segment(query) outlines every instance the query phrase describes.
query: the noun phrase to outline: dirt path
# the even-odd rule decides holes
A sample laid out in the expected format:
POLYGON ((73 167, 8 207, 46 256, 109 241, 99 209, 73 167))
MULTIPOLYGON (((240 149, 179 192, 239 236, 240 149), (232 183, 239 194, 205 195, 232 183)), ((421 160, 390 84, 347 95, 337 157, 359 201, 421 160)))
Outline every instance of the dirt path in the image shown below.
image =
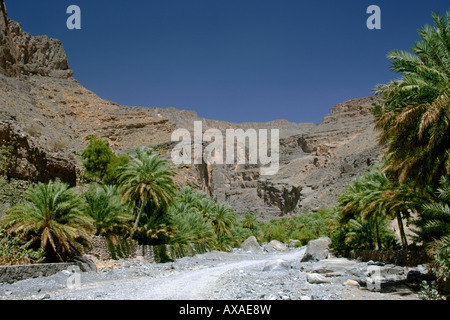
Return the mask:
POLYGON ((417 294, 404 285, 395 287, 386 292, 372 292, 359 285, 353 286, 344 285, 350 279, 357 281, 366 280, 367 263, 353 262, 350 267, 326 279, 325 283, 311 283, 308 279, 310 274, 316 272, 319 262, 301 262, 306 247, 280 252, 245 252, 239 249, 229 253, 215 251, 179 259, 174 262, 159 264, 149 264, 143 261, 129 260, 122 261, 113 268, 79 274, 80 278, 79 286, 68 288, 68 279, 72 276, 66 271, 62 271, 52 276, 25 280, 12 284, 0 284, 0 300, 166 300, 280 300, 361 300, 365 299, 378 300, 403 300, 418 299, 417 294), (277 268, 265 268, 275 264, 277 268))
POLYGON ((119 299, 142 300, 204 300, 211 299, 213 293, 217 288, 219 280, 225 273, 235 270, 240 270, 252 267, 261 267, 268 262, 281 259, 288 262, 295 261, 299 261, 304 254, 304 250, 296 250, 291 252, 282 254, 278 253, 263 255, 258 259, 235 261, 231 260, 222 262, 218 260, 214 263, 205 266, 201 266, 196 269, 183 270, 178 272, 174 272, 168 275, 155 278, 145 277, 88 283, 79 288, 71 289, 67 288, 54 293, 52 298, 57 299, 119 299))

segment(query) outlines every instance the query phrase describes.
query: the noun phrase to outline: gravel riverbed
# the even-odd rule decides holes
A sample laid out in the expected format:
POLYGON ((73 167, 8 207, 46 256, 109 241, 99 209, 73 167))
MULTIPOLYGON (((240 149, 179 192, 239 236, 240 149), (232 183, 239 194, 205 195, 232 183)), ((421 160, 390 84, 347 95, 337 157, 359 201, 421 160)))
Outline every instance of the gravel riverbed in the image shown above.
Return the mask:
POLYGON ((391 286, 375 291, 367 290, 365 282, 371 263, 341 259, 313 262, 300 262, 305 252, 305 247, 288 249, 282 252, 267 252, 263 250, 257 252, 245 251, 238 249, 228 252, 214 251, 180 259, 173 262, 153 264, 138 260, 123 260, 106 262, 97 272, 83 272, 77 275, 79 280, 75 285, 68 280, 75 275, 65 270, 48 277, 41 277, 19 281, 13 284, 0 284, 0 300, 169 300, 173 299, 218 300, 358 300, 366 299, 375 300, 417 300, 418 296, 411 281, 407 281, 407 274, 420 273, 416 268, 405 268, 394 266, 388 270, 395 270, 389 277, 391 286))

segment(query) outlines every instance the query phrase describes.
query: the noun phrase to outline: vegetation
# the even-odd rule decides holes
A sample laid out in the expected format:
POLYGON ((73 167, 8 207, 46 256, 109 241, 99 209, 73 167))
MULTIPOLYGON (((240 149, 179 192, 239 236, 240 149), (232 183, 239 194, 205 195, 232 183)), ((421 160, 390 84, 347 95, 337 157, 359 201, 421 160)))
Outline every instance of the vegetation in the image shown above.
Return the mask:
MULTIPOLYGON (((450 262, 449 227, 449 208, 450 132, 450 10, 443 17, 433 13, 434 26, 426 26, 418 32, 421 40, 416 42, 412 49, 412 53, 398 50, 391 51, 388 56, 392 64, 392 70, 401 74, 401 79, 376 87, 375 92, 381 98, 379 103, 374 106, 375 125, 381 132, 380 143, 388 145, 381 167, 369 172, 349 186, 339 198, 337 209, 341 217, 340 222, 347 225, 347 231, 335 233, 335 242, 346 245, 353 236, 352 230, 366 230, 363 234, 370 234, 374 223, 378 248, 388 247, 392 241, 388 238, 383 241, 380 227, 385 220, 395 217, 398 222, 403 249, 408 247, 402 221, 406 219, 418 226, 416 243, 428 248, 433 261, 433 271, 438 283, 448 279, 450 262), (412 215, 420 217, 411 221, 412 215)), ((427 285, 425 290, 431 296, 437 296, 434 291, 440 285, 427 285)), ((366 246, 373 247, 368 237, 365 241, 356 241, 352 246, 366 246)))
POLYGON ((335 215, 333 211, 324 209, 322 209, 316 212, 306 212, 300 216, 275 219, 265 223, 260 223, 257 229, 260 231, 255 235, 260 242, 268 242, 272 240, 277 240, 286 243, 288 243, 293 240, 298 240, 300 245, 306 245, 311 240, 313 240, 323 236, 330 236, 337 226, 335 222, 335 215))
POLYGON ((83 160, 83 165, 89 178, 96 179, 105 184, 115 184, 117 176, 117 169, 130 161, 127 155, 116 156, 111 150, 107 141, 99 139, 92 135, 89 139, 89 145, 83 152, 81 156, 83 160))
MULTIPOLYGON (((338 210, 341 216, 340 221, 345 224, 352 220, 352 224, 355 225, 355 218, 359 218, 361 223, 369 222, 368 226, 374 224, 374 237, 378 249, 391 246, 391 241, 386 237, 387 243, 383 244, 381 237, 382 232, 386 233, 380 225, 386 225, 386 222, 396 218, 401 237, 402 245, 405 249, 408 245, 402 219, 408 219, 410 215, 411 210, 416 210, 420 205, 423 200, 408 184, 399 185, 390 181, 385 174, 377 167, 372 169, 362 176, 346 187, 346 189, 338 198, 338 210)), ((370 245, 368 247, 372 248, 374 246, 370 245)))
POLYGON ((423 204, 423 208, 418 219, 414 222, 419 228, 417 234, 417 241, 423 241, 428 248, 430 254, 433 258, 433 263, 432 268, 439 281, 445 281, 450 278, 450 192, 450 180, 444 176, 440 181, 440 185, 437 191, 435 200, 428 203, 423 204))
POLYGON ((139 148, 136 156, 127 164, 119 168, 118 180, 119 190, 122 196, 122 201, 133 204, 136 208, 135 212, 136 218, 132 229, 132 233, 137 229, 142 213, 153 214, 144 210, 147 205, 159 209, 166 211, 169 207, 169 205, 176 193, 176 186, 173 180, 174 173, 171 170, 167 161, 160 158, 157 153, 153 153, 153 149, 139 148))
POLYGON ((9 234, 21 235, 44 250, 47 261, 64 261, 76 254, 80 253, 82 249, 82 243, 87 240, 88 233, 92 225, 90 218, 83 214, 81 210, 82 204, 81 198, 72 188, 71 190, 67 184, 51 182, 47 184, 40 183, 35 187, 29 190, 26 195, 26 202, 15 206, 8 211, 6 216, 2 219, 2 223, 9 234))
POLYGON ((450 255, 450 212, 449 208, 450 196, 449 172, 450 168, 450 38, 449 11, 445 16, 433 15, 435 26, 426 26, 418 32, 421 40, 415 43, 411 53, 398 50, 391 51, 388 56, 392 63, 392 70, 401 74, 401 79, 377 86, 374 90, 380 99, 373 109, 376 128, 381 131, 380 143, 386 145, 387 149, 380 164, 352 182, 338 197, 338 204, 332 211, 336 212, 338 227, 330 236, 334 250, 342 252, 355 249, 396 249, 401 245, 404 250, 411 245, 422 245, 427 248, 433 260, 432 266, 437 282, 424 286, 423 295, 432 298, 440 297, 436 290, 442 282, 449 279, 450 255), (408 243, 404 227, 404 220, 417 226, 415 244, 408 243), (397 222, 401 240, 399 245, 388 225, 394 220, 397 222))
POLYGON ((121 198, 117 190, 116 186, 105 185, 105 186, 92 185, 88 191, 83 194, 84 200, 83 212, 90 216, 93 220, 96 231, 96 235, 106 236, 117 235, 126 236, 129 232, 129 226, 128 222, 132 220, 132 215, 130 206, 125 205, 121 202, 121 198))
POLYGON ((381 130, 381 142, 389 144, 386 155, 385 169, 390 179, 402 183, 411 180, 418 186, 424 188, 430 185, 437 186, 440 177, 449 174, 450 164, 449 160, 450 128, 450 22, 450 10, 445 16, 433 15, 435 26, 426 26, 418 31, 421 39, 417 41, 412 49, 413 53, 397 50, 390 52, 388 56, 392 64, 392 70, 401 74, 402 78, 377 87, 376 92, 382 99, 380 104, 374 108, 374 113, 376 120, 376 127, 381 130))
POLYGON ((177 231, 172 242, 180 244, 197 243, 201 243, 206 245, 211 248, 226 250, 231 249, 234 243, 240 241, 242 230, 238 225, 235 213, 228 207, 222 204, 216 204, 214 201, 201 191, 195 191, 189 187, 182 188, 178 195, 174 200, 169 210, 170 221, 177 231))
POLYGON ((44 253, 42 249, 34 250, 30 248, 31 241, 25 242, 21 239, 21 236, 17 235, 7 234, 5 230, 0 229, 0 265, 11 265, 22 264, 39 263, 44 260, 43 253, 44 253))

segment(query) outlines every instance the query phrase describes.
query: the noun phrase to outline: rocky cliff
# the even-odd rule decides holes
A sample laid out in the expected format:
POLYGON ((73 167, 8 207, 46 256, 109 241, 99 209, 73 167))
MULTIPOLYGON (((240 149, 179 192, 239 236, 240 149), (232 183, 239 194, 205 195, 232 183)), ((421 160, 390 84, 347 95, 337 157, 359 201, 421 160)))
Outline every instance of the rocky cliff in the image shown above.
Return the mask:
MULTIPOLYGON (((280 166, 276 175, 261 176, 258 165, 209 165, 204 163, 195 167, 195 174, 203 190, 220 202, 226 203, 239 212, 254 212, 262 219, 268 219, 279 216, 300 214, 304 209, 316 210, 323 206, 332 206, 345 185, 361 174, 371 165, 377 162, 382 152, 373 125, 373 118, 369 110, 375 101, 376 97, 365 97, 344 102, 334 106, 318 125, 308 123, 298 124, 285 121, 275 121, 267 123, 253 123, 235 124, 203 119, 204 130, 213 125, 222 130, 230 128, 280 129, 280 166)), ((201 119, 194 113, 187 113, 171 109, 166 114, 164 110, 157 110, 160 115, 174 120, 171 121, 184 125, 189 128, 188 124, 201 119)))
POLYGON ((87 145, 86 138, 92 135, 108 139, 115 150, 133 149, 139 146, 153 144, 168 141, 175 126, 166 119, 159 119, 152 117, 150 110, 142 107, 124 107, 113 102, 104 100, 82 86, 73 77, 61 41, 42 36, 34 37, 22 30, 21 25, 13 20, 8 19, 4 2, 1 0, 0 23, 0 145, 13 145, 13 157, 16 164, 8 174, 9 177, 34 181, 45 181, 58 178, 73 185, 80 173, 80 153, 87 145))
POLYGON ((7 18, 6 8, 3 0, 0 3, 1 8, 0 17, 0 44, 1 48, 0 57, 0 69, 1 73, 8 76, 33 75, 49 76, 66 78, 72 75, 62 43, 58 40, 49 38, 46 35, 34 37, 23 31, 20 24, 7 18))
POLYGON ((74 185, 82 172, 80 154, 87 144, 87 137, 94 135, 108 140, 115 151, 125 152, 140 146, 161 145, 168 155, 175 144, 170 141, 172 132, 177 128, 192 130, 194 121, 202 121, 204 130, 211 128, 222 130, 230 128, 255 129, 280 129, 280 168, 276 175, 262 177, 258 165, 209 165, 175 166, 177 173, 176 181, 182 185, 190 183, 196 184, 218 201, 226 203, 236 210, 242 212, 255 211, 263 220, 282 215, 296 214, 307 208, 316 208, 333 204, 337 195, 347 183, 376 161, 381 152, 377 142, 369 109, 375 98, 370 97, 351 100, 334 106, 320 124, 304 123, 293 123, 286 120, 278 120, 266 123, 245 123, 237 124, 201 118, 194 112, 169 108, 126 107, 101 98, 85 88, 74 79, 61 42, 44 36, 34 37, 22 30, 21 25, 7 18, 5 6, 1 0, 0 25, 0 145, 13 146, 13 164, 8 177, 34 181, 46 181, 57 178, 74 185))

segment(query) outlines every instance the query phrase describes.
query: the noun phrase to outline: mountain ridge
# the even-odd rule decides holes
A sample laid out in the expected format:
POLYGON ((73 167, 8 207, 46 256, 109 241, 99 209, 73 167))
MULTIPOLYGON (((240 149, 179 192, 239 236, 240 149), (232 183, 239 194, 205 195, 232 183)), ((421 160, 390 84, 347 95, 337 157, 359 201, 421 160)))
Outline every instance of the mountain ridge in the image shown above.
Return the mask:
POLYGON ((9 170, 8 177, 17 179, 46 182, 57 178, 75 186, 83 177, 80 153, 87 145, 89 137, 93 135, 108 140, 114 152, 125 152, 141 146, 164 145, 167 156, 174 144, 171 140, 171 133, 179 127, 192 131, 194 121, 202 121, 203 129, 213 128, 224 130, 229 128, 254 129, 280 129, 280 169, 276 175, 266 177, 259 174, 257 165, 193 165, 186 168, 174 167, 177 171, 176 181, 180 184, 194 183, 216 200, 225 203, 240 212, 255 211, 262 219, 300 213, 307 208, 314 209, 333 204, 339 191, 352 179, 377 161, 382 149, 376 141, 377 135, 373 128, 373 118, 369 110, 377 97, 356 98, 335 105, 319 124, 309 123, 296 123, 281 119, 263 123, 254 122, 234 123, 218 120, 201 118, 195 111, 170 108, 122 106, 114 102, 102 99, 93 92, 85 88, 74 79, 61 41, 42 36, 34 37, 22 30, 20 23, 7 18, 5 10, 0 13, 0 95, 0 145, 13 146, 14 166, 9 170))

